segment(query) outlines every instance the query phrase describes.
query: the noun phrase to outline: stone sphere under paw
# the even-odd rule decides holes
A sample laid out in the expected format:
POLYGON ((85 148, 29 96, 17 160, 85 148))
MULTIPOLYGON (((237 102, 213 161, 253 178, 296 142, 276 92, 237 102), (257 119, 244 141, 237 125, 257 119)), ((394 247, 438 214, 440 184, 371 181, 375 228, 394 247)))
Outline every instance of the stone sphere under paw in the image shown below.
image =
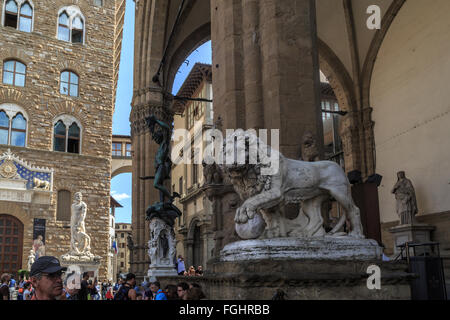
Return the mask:
POLYGON ((236 232, 241 239, 245 240, 256 239, 260 237, 263 233, 265 229, 266 225, 265 221, 264 220, 259 213, 254 215, 253 219, 248 219, 247 222, 242 224, 236 223, 235 228, 236 232))

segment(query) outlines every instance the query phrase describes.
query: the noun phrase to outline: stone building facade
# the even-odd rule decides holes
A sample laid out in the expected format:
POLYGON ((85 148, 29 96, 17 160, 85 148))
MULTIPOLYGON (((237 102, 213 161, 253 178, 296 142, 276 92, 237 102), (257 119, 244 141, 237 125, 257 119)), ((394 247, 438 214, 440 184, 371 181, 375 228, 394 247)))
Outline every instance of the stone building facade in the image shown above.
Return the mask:
POLYGON ((16 272, 19 268, 27 269, 27 259, 37 236, 41 233, 46 255, 59 257, 70 250, 70 207, 73 201, 74 193, 80 191, 87 206, 86 229, 91 238, 92 253, 101 257, 99 280, 106 279, 111 274, 109 228, 112 122, 121 45, 125 1, 96 1, 92 0, 71 2, 55 0, 12 0, 1 0, 0 49, 0 115, 2 119, 0 152, 5 170, 1 175, 0 215, 22 230, 22 238, 17 240, 23 245, 12 249, 16 260, 12 260, 12 255, 3 252, 1 271, 16 272), (18 168, 16 174, 9 174, 14 168, 18 168), (15 268, 6 263, 10 259, 15 268))
MULTIPOLYGON (((205 194, 203 187, 205 181, 200 157, 206 146, 206 142, 203 139, 203 133, 207 130, 213 128, 213 104, 205 101, 178 101, 174 104, 174 108, 178 114, 174 118, 174 129, 183 129, 189 132, 191 140, 178 143, 174 140, 174 145, 178 144, 183 148, 182 152, 191 148, 191 160, 198 159, 188 164, 183 162, 173 166, 171 180, 172 192, 180 193, 181 199, 176 199, 176 204, 183 214, 181 218, 177 220, 175 230, 177 241, 177 254, 183 255, 186 265, 200 266, 206 266, 206 262, 211 258, 214 245, 214 235, 211 228, 212 206, 205 194)), ((212 100, 212 66, 198 63, 193 68, 176 96, 212 100)))
POLYGON ((130 256, 131 252, 129 246, 129 237, 132 233, 132 228, 131 224, 125 223, 115 223, 115 231, 116 243, 118 251, 116 258, 116 264, 115 268, 116 272, 114 276, 115 276, 115 281, 117 280, 117 276, 121 274, 126 274, 130 272, 130 256))

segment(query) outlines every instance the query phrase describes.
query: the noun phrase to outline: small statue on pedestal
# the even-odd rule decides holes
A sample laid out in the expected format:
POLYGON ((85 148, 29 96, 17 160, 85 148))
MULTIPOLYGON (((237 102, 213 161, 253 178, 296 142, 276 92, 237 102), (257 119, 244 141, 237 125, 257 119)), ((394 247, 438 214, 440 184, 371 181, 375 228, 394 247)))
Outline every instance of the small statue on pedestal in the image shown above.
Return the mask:
POLYGON ((396 202, 396 211, 399 216, 401 225, 413 224, 417 223, 415 216, 418 212, 415 191, 411 181, 406 178, 404 170, 397 173, 398 180, 391 192, 395 194, 396 202))

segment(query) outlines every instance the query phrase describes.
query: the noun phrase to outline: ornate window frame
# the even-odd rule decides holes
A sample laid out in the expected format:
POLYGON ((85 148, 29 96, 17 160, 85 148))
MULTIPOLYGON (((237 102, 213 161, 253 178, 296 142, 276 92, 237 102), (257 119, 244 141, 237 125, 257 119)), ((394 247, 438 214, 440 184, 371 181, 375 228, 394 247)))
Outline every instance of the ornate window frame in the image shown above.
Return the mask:
MULTIPOLYGON (((25 32, 30 33, 34 31, 34 23, 35 19, 34 18, 35 8, 34 4, 32 0, 14 0, 16 3, 18 8, 17 17, 17 23, 16 30, 23 32, 25 32), (27 1, 29 5, 30 5, 32 10, 31 23, 31 30, 29 31, 24 31, 20 30, 20 23, 21 11, 22 5, 26 3, 27 1)), ((2 26, 5 26, 6 10, 6 4, 8 0, 3 0, 2 11, 2 26)))
POLYGON ((27 112, 26 113, 25 109, 16 104, 12 103, 1 103, 0 106, 0 111, 4 111, 7 115, 9 118, 8 144, 10 146, 14 146, 16 145, 11 145, 12 127, 12 122, 13 118, 17 116, 18 114, 22 114, 23 117, 26 121, 25 141, 25 145, 24 147, 26 148, 28 144, 28 140, 29 126, 30 119, 27 112))
POLYGON ((81 155, 82 154, 83 146, 83 129, 84 129, 81 123, 78 119, 71 115, 66 114, 62 114, 55 118, 52 122, 52 128, 51 147, 51 151, 56 152, 61 152, 63 151, 55 151, 54 148, 54 128, 56 124, 60 121, 62 121, 66 128, 66 134, 65 138, 66 140, 65 147, 66 151, 64 151, 64 153, 68 153, 67 151, 68 139, 68 132, 71 125, 75 122, 79 128, 80 129, 79 146, 79 152, 77 153, 70 153, 73 154, 77 154, 81 155))
POLYGON ((72 6, 65 6, 60 8, 57 14, 56 21, 56 38, 57 40, 67 42, 72 44, 78 44, 85 45, 86 41, 86 21, 85 17, 78 6, 74 5, 70 5, 72 6), (65 11, 69 18, 69 26, 68 24, 69 32, 69 41, 62 40, 58 38, 59 19, 60 15, 65 11), (83 31, 82 42, 80 43, 76 42, 74 43, 72 40, 73 21, 76 17, 80 18, 83 24, 83 31))

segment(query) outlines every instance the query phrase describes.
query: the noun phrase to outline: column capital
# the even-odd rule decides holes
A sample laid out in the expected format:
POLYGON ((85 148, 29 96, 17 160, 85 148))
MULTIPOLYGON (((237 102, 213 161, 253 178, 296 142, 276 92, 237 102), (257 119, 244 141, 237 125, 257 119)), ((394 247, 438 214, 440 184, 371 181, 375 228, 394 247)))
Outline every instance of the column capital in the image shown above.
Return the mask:
POLYGON ((146 88, 150 90, 145 94, 150 93, 150 96, 145 103, 137 104, 133 104, 130 116, 130 123, 132 131, 132 135, 138 135, 143 134, 149 131, 146 122, 146 118, 153 114, 159 119, 167 123, 171 124, 173 121, 174 113, 172 109, 173 101, 173 95, 163 92, 160 88, 156 88, 146 88))

